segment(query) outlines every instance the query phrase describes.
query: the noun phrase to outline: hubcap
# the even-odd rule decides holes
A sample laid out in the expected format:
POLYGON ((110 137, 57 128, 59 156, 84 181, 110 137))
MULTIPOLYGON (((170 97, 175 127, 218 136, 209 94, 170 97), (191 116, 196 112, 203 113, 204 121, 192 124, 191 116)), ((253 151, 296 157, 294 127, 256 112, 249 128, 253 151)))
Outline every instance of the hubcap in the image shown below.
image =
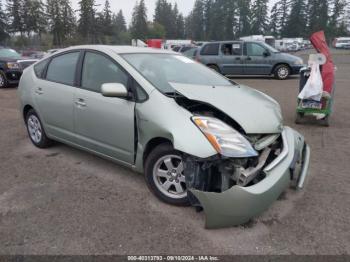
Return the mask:
POLYGON ((288 69, 284 67, 283 67, 278 70, 278 74, 280 78, 286 78, 288 75, 288 69))
POLYGON ((180 156, 172 155, 166 155, 158 160, 155 165, 153 171, 153 177, 155 184, 160 191, 165 195, 171 198, 176 199, 180 199, 186 197, 187 195, 185 176, 183 174, 183 162, 180 156))
POLYGON ((42 130, 41 125, 39 120, 35 115, 31 115, 28 119, 28 123, 27 123, 29 134, 32 140, 36 143, 40 143, 40 142, 42 138, 42 130))

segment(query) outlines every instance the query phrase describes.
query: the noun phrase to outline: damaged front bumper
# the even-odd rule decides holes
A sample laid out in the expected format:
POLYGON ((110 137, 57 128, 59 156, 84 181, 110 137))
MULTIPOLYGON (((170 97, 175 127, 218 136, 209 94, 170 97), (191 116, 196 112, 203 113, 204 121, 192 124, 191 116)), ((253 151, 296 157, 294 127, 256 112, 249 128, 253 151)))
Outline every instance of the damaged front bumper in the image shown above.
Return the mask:
POLYGON ((280 196, 283 191, 293 183, 298 189, 302 189, 308 172, 310 157, 310 151, 309 146, 305 144, 304 138, 298 133, 290 128, 286 127, 282 133, 283 145, 283 150, 276 159, 263 169, 263 173, 265 174, 265 178, 252 186, 244 187, 236 185, 221 193, 209 192, 189 188, 189 190, 197 199, 204 210, 206 217, 206 228, 219 228, 240 225, 259 215, 263 212, 280 196))

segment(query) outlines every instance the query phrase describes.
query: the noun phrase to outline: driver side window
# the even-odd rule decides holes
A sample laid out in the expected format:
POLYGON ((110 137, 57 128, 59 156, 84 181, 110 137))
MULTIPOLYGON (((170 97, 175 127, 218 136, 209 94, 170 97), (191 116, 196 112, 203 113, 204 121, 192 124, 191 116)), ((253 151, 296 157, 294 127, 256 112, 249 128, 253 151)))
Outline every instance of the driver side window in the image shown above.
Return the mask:
POLYGON ((100 93, 102 84, 107 83, 120 83, 127 87, 128 81, 128 75, 117 65, 111 60, 104 56, 103 55, 91 52, 86 52, 83 65, 82 80, 82 88, 86 89, 91 91, 100 93))
POLYGON ((266 49, 260 45, 256 43, 248 43, 246 44, 247 46, 247 55, 250 56, 263 56, 266 51, 266 49))

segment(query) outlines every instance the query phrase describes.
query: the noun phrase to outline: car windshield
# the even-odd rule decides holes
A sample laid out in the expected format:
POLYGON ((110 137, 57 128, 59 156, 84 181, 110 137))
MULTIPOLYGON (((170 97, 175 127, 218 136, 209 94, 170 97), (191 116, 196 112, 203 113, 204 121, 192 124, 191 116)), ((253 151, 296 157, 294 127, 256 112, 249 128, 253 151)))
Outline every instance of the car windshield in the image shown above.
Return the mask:
POLYGON ((274 53, 278 53, 281 51, 279 51, 273 47, 268 44, 264 43, 262 43, 264 46, 265 47, 270 51, 274 53))
POLYGON ((0 57, 11 58, 17 59, 21 58, 21 55, 14 50, 12 49, 0 49, 0 57))
POLYGON ((171 84, 173 83, 194 85, 203 86, 228 86, 233 85, 230 81, 204 66, 184 56, 173 54, 125 54, 121 56, 130 64, 160 91, 165 94, 174 93, 175 91, 171 84))

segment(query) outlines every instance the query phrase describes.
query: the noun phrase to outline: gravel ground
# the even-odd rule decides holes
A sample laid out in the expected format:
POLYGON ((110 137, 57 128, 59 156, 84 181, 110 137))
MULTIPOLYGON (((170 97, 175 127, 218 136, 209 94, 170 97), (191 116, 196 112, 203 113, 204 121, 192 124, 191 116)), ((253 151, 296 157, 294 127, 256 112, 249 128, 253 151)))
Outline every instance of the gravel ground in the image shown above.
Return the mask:
POLYGON ((18 107, 16 89, 12 88, 0 91, 0 254, 49 254, 53 255, 126 254, 312 254, 350 254, 350 178, 349 174, 350 164, 350 120, 349 109, 350 53, 337 53, 334 58, 338 67, 335 103, 335 113, 331 120, 331 127, 327 128, 312 124, 296 126, 294 123, 298 78, 294 77, 286 81, 279 81, 266 78, 237 78, 236 81, 258 89, 268 94, 281 103, 286 124, 300 131, 306 138, 312 149, 312 157, 309 177, 305 190, 300 192, 289 190, 267 211, 247 225, 219 230, 204 230, 204 213, 196 213, 194 209, 169 206, 158 201, 148 190, 142 176, 119 166, 84 152, 59 144, 47 150, 38 150, 29 142, 18 107))

